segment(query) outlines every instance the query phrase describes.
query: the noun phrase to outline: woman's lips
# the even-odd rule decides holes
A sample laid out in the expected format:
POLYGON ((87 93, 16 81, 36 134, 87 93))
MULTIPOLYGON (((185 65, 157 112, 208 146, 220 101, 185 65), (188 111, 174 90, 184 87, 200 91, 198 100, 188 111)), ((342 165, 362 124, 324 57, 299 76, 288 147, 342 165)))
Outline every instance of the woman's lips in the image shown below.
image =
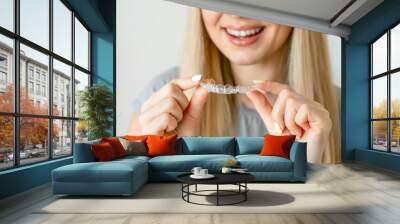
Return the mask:
POLYGON ((227 28, 223 28, 224 31, 229 41, 233 44, 237 46, 248 46, 256 42, 261 35, 259 35, 263 32, 264 28, 265 27, 256 27, 236 28, 225 27, 227 28))

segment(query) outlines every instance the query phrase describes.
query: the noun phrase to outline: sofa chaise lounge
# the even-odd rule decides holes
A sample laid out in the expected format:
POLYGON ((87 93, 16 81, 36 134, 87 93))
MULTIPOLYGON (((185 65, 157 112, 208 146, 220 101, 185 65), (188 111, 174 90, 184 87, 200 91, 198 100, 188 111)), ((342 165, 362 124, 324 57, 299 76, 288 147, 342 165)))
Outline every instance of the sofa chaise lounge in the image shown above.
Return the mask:
POLYGON ((92 144, 99 143, 99 141, 92 141, 75 144, 75 149, 73 157, 73 164, 60 167, 52 171, 52 185, 54 194, 81 195, 132 195, 142 186, 149 181, 154 182, 176 181, 176 177, 181 174, 190 172, 193 167, 199 166, 208 169, 212 172, 217 172, 231 160, 236 160, 240 167, 247 168, 250 173, 254 175, 257 182, 304 182, 306 178, 307 161, 306 156, 306 143, 294 142, 290 151, 290 159, 273 156, 259 156, 260 151, 263 145, 264 137, 180 137, 176 143, 177 155, 151 157, 143 156, 128 156, 121 159, 104 162, 96 162, 90 146, 92 144))

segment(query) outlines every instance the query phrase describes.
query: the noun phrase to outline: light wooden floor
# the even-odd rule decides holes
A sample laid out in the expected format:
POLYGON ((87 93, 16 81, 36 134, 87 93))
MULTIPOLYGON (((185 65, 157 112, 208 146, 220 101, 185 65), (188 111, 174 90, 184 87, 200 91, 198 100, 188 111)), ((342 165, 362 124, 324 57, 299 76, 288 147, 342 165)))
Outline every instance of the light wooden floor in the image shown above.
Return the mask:
MULTIPOLYGON (((56 199, 51 193, 49 185, 40 187, 36 189, 2 201, 0 203, 0 223, 27 223, 31 224, 70 223, 83 223, 87 224, 91 223, 124 224, 134 223, 141 224, 184 224, 188 223, 197 224, 215 224, 226 223, 233 224, 244 223, 249 224, 258 223, 302 223, 306 224, 319 223, 359 223, 400 224, 400 174, 390 172, 356 163, 346 163, 346 164, 317 167, 313 167, 308 181, 322 185, 329 190, 335 193, 350 203, 362 201, 368 205, 363 209, 361 213, 353 214, 150 214, 39 214, 33 213, 36 209, 56 199)), ((318 200, 314 203, 320 203, 318 200)))

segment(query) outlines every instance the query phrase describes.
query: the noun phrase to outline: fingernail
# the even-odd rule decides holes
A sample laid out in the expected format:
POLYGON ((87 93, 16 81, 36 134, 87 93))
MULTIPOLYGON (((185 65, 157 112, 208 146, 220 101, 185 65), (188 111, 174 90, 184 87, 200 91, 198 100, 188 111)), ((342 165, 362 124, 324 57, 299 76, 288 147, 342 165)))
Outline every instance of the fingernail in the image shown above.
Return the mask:
POLYGON ((256 84, 261 84, 266 82, 268 80, 253 80, 253 83, 256 84))
POLYGON ((278 135, 281 135, 282 133, 282 131, 278 123, 276 122, 273 123, 273 124, 275 128, 278 135))
POLYGON ((204 75, 200 74, 194 74, 192 77, 192 81, 197 82, 202 80, 202 76, 204 75))

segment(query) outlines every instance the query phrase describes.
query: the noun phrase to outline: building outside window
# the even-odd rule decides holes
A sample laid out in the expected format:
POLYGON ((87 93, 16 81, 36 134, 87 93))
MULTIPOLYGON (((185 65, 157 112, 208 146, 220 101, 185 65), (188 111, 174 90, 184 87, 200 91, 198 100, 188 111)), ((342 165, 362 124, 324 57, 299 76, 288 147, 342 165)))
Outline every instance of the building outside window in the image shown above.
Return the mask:
POLYGON ((29 72, 28 70, 29 78, 29 79, 33 80, 34 78, 34 70, 32 66, 29 66, 29 72))
POLYGON ((36 72, 36 80, 39 81, 40 81, 40 70, 37 69, 36 72))
POLYGON ((7 76, 6 72, 2 71, 0 71, 0 84, 1 84, 5 85, 7 82, 7 76))
POLYGON ((34 85, 32 81, 29 81, 28 84, 28 90, 29 94, 34 94, 34 85))
MULTIPOLYGON (((19 22, 16 32, 12 30, 6 32, 0 29, 0 122, 2 126, 0 134, 0 170, 17 167, 28 164, 36 163, 73 154, 73 142, 87 139, 87 132, 85 124, 79 121, 79 115, 71 105, 79 103, 79 92, 91 82, 81 80, 90 80, 90 50, 90 33, 88 29, 65 2, 60 0, 37 0, 33 1, 19 1, 18 13, 14 14, 14 10, 9 12, 19 22), (17 76, 20 84, 19 88, 15 88, 14 75, 15 62, 13 59, 15 55, 19 56, 19 67, 17 76), (19 98, 14 97, 14 91, 20 91, 19 98), (19 112, 14 111, 14 104, 20 108, 19 112), (1 88, 2 83, 12 88, 1 88), (51 90, 50 78, 54 79, 51 90), (68 86, 79 86, 79 88, 68 88, 68 86), (20 51, 15 51, 17 43, 20 51), (14 128, 18 129, 18 133, 14 133, 14 128), (88 49, 77 49, 83 46, 88 49), (50 46, 49 42, 53 42, 53 47, 50 46), (53 28, 48 28, 51 23, 53 28), (61 96, 62 100, 56 100, 61 96), (32 136, 34 132, 39 134, 32 136), (78 77, 74 76, 79 73, 78 77)), ((13 9, 13 1, 8 1, 3 4, 12 4, 11 7, 6 7, 1 9, 13 9)), ((0 15, 0 20, 4 19, 0 15)))
POLYGON ((41 78, 42 76, 42 82, 46 82, 46 76, 48 76, 44 73, 43 72, 41 78))
POLYGON ((0 54, 0 91, 2 92, 6 91, 7 85, 7 78, 8 80, 7 73, 7 69, 8 65, 7 56, 3 54, 0 54))
POLYGON ((40 96, 41 94, 40 88, 40 84, 36 84, 36 95, 40 96))
POLYGON ((394 153, 400 153, 400 68, 400 24, 397 25, 389 29, 370 44, 371 64, 370 84, 371 88, 371 149, 394 153))
POLYGON ((42 85, 42 96, 44 96, 45 98, 46 94, 46 86, 42 85))

